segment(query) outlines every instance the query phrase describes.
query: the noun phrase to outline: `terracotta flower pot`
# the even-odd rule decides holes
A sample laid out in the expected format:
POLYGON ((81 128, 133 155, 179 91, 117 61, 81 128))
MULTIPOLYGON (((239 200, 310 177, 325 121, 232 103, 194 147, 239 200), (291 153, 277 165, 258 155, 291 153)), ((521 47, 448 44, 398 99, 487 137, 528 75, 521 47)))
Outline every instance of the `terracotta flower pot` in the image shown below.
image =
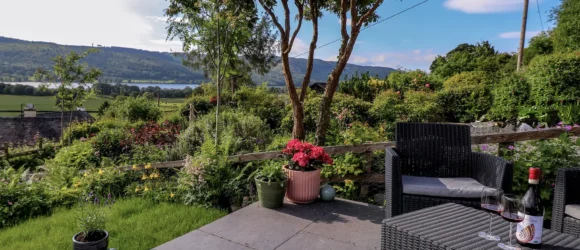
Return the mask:
POLYGON ((288 180, 286 192, 286 198, 291 202, 300 204, 305 203, 310 203, 316 200, 318 196, 320 188, 321 174, 321 168, 313 171, 304 171, 292 170, 285 167, 284 166, 284 170, 288 176, 288 180))

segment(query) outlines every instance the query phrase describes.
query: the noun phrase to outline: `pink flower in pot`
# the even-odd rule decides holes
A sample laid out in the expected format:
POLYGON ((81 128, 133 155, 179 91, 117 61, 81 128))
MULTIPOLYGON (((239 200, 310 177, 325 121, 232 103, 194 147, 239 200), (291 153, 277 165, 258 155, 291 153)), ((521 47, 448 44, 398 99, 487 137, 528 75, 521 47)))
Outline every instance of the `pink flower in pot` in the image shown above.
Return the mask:
POLYGON ((297 139, 289 141, 286 148, 281 152, 289 158, 289 164, 284 169, 288 177, 288 183, 286 191, 286 196, 291 202, 298 203, 309 203, 315 200, 318 196, 320 185, 320 179, 321 167, 326 164, 330 165, 333 163, 332 158, 326 153, 322 147, 316 146, 306 142, 302 142, 297 139))

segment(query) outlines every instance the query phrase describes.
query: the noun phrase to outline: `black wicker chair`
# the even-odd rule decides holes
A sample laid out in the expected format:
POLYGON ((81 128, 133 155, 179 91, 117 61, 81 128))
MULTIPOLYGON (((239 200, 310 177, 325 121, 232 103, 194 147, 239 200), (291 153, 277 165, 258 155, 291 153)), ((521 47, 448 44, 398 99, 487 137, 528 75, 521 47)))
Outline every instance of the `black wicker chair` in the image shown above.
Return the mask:
POLYGON ((572 205, 580 206, 580 168, 569 168, 567 169, 560 169, 558 170, 554 196, 552 215, 552 222, 551 226, 553 230, 564 233, 580 237, 580 220, 577 209, 575 214, 576 218, 570 215, 572 213, 572 205))
POLYGON ((471 152, 471 145, 470 127, 465 125, 415 123, 398 123, 396 129, 396 148, 387 148, 385 160, 385 197, 386 201, 385 212, 387 218, 417 210, 450 202, 457 203, 473 207, 480 208, 480 198, 442 197, 403 193, 403 176, 411 176, 449 178, 472 178, 482 185, 493 188, 500 188, 507 192, 511 190, 513 170, 512 163, 495 156, 483 153, 471 152))

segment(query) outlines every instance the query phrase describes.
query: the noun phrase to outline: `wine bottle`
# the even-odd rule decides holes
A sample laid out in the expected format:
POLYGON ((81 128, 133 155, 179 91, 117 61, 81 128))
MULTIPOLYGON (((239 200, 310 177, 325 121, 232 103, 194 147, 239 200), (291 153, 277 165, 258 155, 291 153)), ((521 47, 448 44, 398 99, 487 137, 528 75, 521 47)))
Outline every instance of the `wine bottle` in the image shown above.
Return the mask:
POLYGON ((539 187, 541 172, 540 168, 529 168, 529 187, 522 199, 522 204, 525 209, 524 220, 517 224, 516 238, 519 244, 523 246, 535 249, 537 248, 541 248, 542 242, 543 217, 544 209, 540 196, 540 189, 539 187))

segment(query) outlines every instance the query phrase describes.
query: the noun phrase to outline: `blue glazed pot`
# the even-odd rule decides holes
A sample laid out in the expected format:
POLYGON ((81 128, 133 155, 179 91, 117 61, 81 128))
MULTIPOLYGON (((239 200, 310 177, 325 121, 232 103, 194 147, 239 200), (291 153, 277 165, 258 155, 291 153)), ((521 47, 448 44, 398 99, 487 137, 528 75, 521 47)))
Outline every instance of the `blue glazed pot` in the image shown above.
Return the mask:
POLYGON ((324 201, 331 201, 335 199, 336 193, 335 189, 330 185, 326 184, 322 186, 320 190, 320 198, 324 201))

